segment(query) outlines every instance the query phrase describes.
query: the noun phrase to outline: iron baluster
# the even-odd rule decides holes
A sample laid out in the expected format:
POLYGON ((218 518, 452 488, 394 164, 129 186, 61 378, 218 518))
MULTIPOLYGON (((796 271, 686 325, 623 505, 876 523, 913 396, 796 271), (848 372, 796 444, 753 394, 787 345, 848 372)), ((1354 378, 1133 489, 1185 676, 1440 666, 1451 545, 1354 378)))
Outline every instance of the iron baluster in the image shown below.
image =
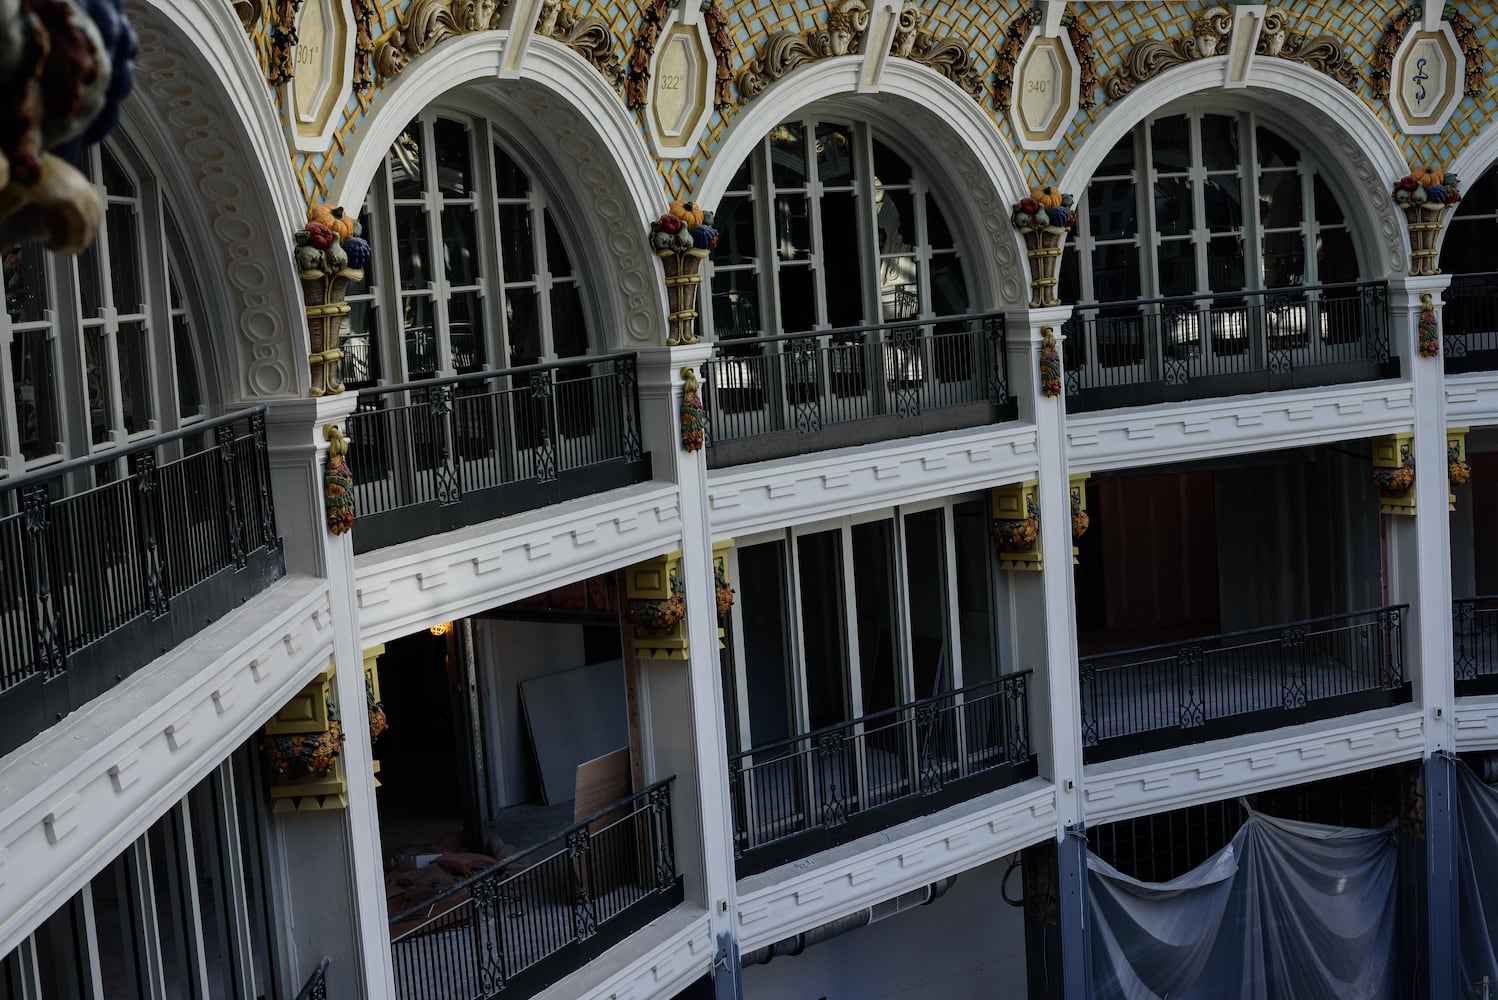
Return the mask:
POLYGON ((919 388, 927 375, 920 349, 920 336, 918 328, 911 326, 892 329, 884 346, 885 368, 885 382, 892 392, 894 405, 893 413, 902 420, 920 415, 919 388))
POLYGON ((670 794, 668 785, 662 784, 650 790, 647 797, 650 837, 650 855, 654 860, 654 887, 659 890, 667 889, 675 880, 675 868, 674 847, 670 831, 670 794))
POLYGON ((554 368, 531 373, 528 381, 533 413, 539 416, 541 423, 540 431, 541 437, 535 448, 535 465, 536 479, 540 482, 551 482, 557 478, 558 468, 556 445, 557 416, 555 407, 554 368))
POLYGON ((1083 659, 1080 664, 1080 695, 1081 725, 1083 745, 1087 747, 1096 746, 1099 740, 1097 693, 1096 689, 1097 675, 1097 665, 1092 659, 1083 659))
POLYGON ((326 983, 326 971, 331 961, 329 957, 324 957, 297 995, 295 1000, 327 1000, 326 983))
POLYGON ((733 810, 733 846, 735 859, 741 859, 749 844, 749 828, 743 764, 742 758, 734 757, 728 761, 728 775, 731 801, 733 810))
POLYGON ((1368 331, 1364 334, 1368 360, 1377 363, 1389 362, 1391 355, 1391 322, 1387 300, 1387 285, 1383 283, 1368 283, 1360 286, 1361 295, 1368 331))
POLYGON ((821 378, 818 345, 813 337, 792 342, 788 356, 790 367, 787 382, 790 391, 796 429, 804 434, 820 431, 822 424, 821 399, 821 378))
POLYGON ((33 661, 36 670, 49 680, 61 674, 67 668, 61 632, 61 617, 54 600, 53 587, 55 572, 58 565, 53 549, 57 542, 50 528, 51 495, 45 484, 29 487, 23 491, 23 503, 27 561, 27 588, 32 594, 32 613, 33 661))
POLYGON ((244 568, 247 563, 247 553, 243 544, 243 527, 239 517, 238 491, 235 473, 235 435, 232 425, 224 424, 216 428, 216 445, 220 461, 221 482, 224 507, 224 523, 230 550, 230 557, 237 568, 244 568))
POLYGON ((844 735, 836 731, 823 734, 817 738, 814 745, 813 764, 817 772, 821 824, 825 829, 841 825, 847 821, 848 805, 845 775, 840 775, 844 764, 844 735), (845 777, 840 790, 839 777, 845 777))
POLYGON ((597 914, 592 892, 593 873, 592 868, 591 837, 586 825, 569 832, 566 838, 566 853, 574 894, 572 909, 574 941, 583 941, 597 932, 597 914))
POLYGON ((1403 658, 1402 623, 1401 609, 1396 607, 1383 610, 1380 614, 1380 625, 1384 633, 1387 667, 1385 682, 1387 688, 1391 689, 1401 686, 1404 681, 1403 658))
POLYGON ((1008 402, 1006 329, 1004 316, 986 316, 982 321, 982 341, 987 352, 987 391, 990 404, 994 406, 1000 406, 1008 402))
POLYGON ((461 499, 461 488, 453 445, 454 438, 453 415, 454 410, 453 387, 449 385, 432 386, 428 393, 428 411, 430 418, 431 438, 436 451, 433 471, 435 496, 440 506, 458 503, 461 499))
POLYGON ((919 705, 914 714, 915 733, 919 756, 919 790, 921 794, 932 794, 941 790, 944 784, 939 753, 932 745, 939 717, 938 705, 933 703, 919 705))
POLYGON ((265 411, 263 407, 255 410, 250 417, 250 429, 256 457, 255 468, 255 477, 259 493, 261 544, 272 547, 279 547, 279 539, 276 532, 273 496, 270 485, 265 411))
POLYGON ((1204 665, 1202 647, 1189 644, 1176 652, 1176 675, 1180 701, 1178 719, 1180 728, 1191 728, 1204 725, 1206 720, 1205 694, 1202 673, 1204 665))
POLYGON ((1005 681, 1005 690, 1013 707, 1012 724, 1009 728, 1007 760, 1017 762, 1030 757, 1027 688, 1026 675, 1020 675, 1005 681))
POLYGON ((1478 665, 1475 644, 1475 634, 1476 602, 1472 599, 1455 599, 1453 603, 1453 624, 1455 680, 1473 680, 1478 674, 1478 665))
MULTIPOLYGON (((624 460, 633 462, 641 458, 642 450, 639 428, 640 424, 636 358, 631 355, 615 359, 613 366, 616 377, 616 387, 623 417, 622 452, 624 460)), ((706 386, 711 380, 705 377, 703 395, 705 409, 710 413, 706 386)))
POLYGON ((507 984, 506 964, 503 934, 502 904, 509 898, 503 887, 504 868, 493 873, 482 876, 470 884, 468 892, 473 903, 469 924, 472 940, 472 950, 479 987, 489 996, 504 989, 507 984))
POLYGON ((141 542, 141 564, 142 578, 147 600, 154 616, 159 617, 168 611, 168 600, 163 582, 162 552, 158 543, 159 525, 162 514, 155 456, 152 451, 144 451, 135 456, 133 475, 135 486, 135 498, 137 529, 141 542))
POLYGON ((1287 710, 1303 708, 1307 703, 1307 691, 1305 675, 1305 649, 1306 637, 1304 628, 1294 627, 1280 630, 1279 659, 1281 670, 1281 707, 1287 710))

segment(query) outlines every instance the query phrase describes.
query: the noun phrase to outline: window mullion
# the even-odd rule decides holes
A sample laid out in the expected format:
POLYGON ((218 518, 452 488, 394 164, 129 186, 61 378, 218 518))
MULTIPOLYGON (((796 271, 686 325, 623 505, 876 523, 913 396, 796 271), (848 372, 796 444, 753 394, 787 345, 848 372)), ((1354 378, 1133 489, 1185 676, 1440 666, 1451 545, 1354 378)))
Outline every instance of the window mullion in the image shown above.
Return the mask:
POLYGON ((1297 161, 1297 175, 1301 204, 1301 230, 1304 266, 1304 285, 1314 285, 1320 282, 1318 254, 1315 250, 1320 228, 1320 224, 1316 216, 1315 189, 1315 170, 1307 161, 1302 152, 1297 161))
POLYGON ((771 139, 767 137, 761 140, 754 153, 755 163, 751 173, 752 179, 757 173, 760 183, 752 185, 751 202, 758 221, 757 235, 760 257, 768 265, 757 269, 763 313, 761 324, 765 333, 785 333, 780 320, 779 283, 778 279, 781 263, 778 251, 778 235, 776 213, 776 195, 771 159, 771 139))
POLYGON ((494 137, 492 129, 485 127, 483 133, 482 148, 477 158, 474 184, 475 206, 475 229, 480 245, 494 251, 479 255, 480 311, 485 326, 486 368, 493 369, 509 367, 508 330, 503 306, 504 302, 501 243, 498 207, 498 194, 495 182, 494 137))
MULTIPOLYGON (((1205 216, 1205 190, 1207 179, 1201 142, 1202 115, 1198 111, 1188 115, 1190 163, 1188 172, 1192 199, 1192 229, 1190 237, 1192 245, 1196 276, 1195 293, 1202 294, 1212 291, 1207 249, 1209 238, 1205 216)), ((1205 339, 1202 346, 1203 353, 1208 349, 1205 339)))
POLYGON ((1147 119, 1136 131, 1135 144, 1135 174, 1138 179, 1136 212, 1144 224, 1136 239, 1140 266, 1141 289, 1145 298, 1156 297, 1161 294, 1158 263, 1160 238, 1155 215, 1154 192, 1156 184, 1156 172, 1153 163, 1149 124, 1147 119))
POLYGON ((433 334, 435 339, 435 357, 438 377, 455 373, 451 349, 448 303, 449 288, 446 278, 446 264, 442 237, 441 212, 443 201, 440 191, 435 146, 435 115, 426 115, 422 117, 423 199, 427 224, 433 334))
POLYGON ((815 328, 826 328, 829 324, 825 283, 826 269, 823 263, 826 249, 822 228, 822 185, 816 147, 817 141, 817 121, 809 120, 804 123, 805 140, 803 150, 807 165, 805 184, 807 214, 812 250, 803 266, 811 269, 814 276, 812 286, 815 305, 815 328))
POLYGON ((1245 280, 1247 288, 1261 289, 1266 286, 1264 259, 1264 238, 1260 215, 1260 175, 1258 163, 1256 115, 1245 113, 1240 116, 1240 127, 1247 132, 1247 140, 1239 145, 1245 151, 1240 159, 1240 173, 1246 170, 1246 177, 1241 178, 1246 190, 1244 201, 1243 237, 1245 257, 1245 280))
POLYGON ((390 321, 382 324, 385 350, 391 362, 386 368, 386 377, 392 384, 408 381, 412 374, 407 349, 407 332, 405 303, 416 295, 404 291, 401 275, 402 265, 397 231, 399 215, 395 205, 394 186, 388 155, 377 173, 376 183, 378 192, 373 200, 377 226, 383 246, 374 248, 377 254, 376 259, 390 261, 390 266, 382 269, 387 275, 386 280, 375 284, 376 297, 390 321))
POLYGON ((175 366, 170 291, 167 277, 169 248, 160 189, 153 183, 143 191, 141 212, 143 233, 142 246, 155 249, 145 255, 143 280, 146 291, 145 315, 148 373, 154 404, 151 416, 151 430, 158 433, 176 429, 180 422, 177 400, 178 390, 175 366))

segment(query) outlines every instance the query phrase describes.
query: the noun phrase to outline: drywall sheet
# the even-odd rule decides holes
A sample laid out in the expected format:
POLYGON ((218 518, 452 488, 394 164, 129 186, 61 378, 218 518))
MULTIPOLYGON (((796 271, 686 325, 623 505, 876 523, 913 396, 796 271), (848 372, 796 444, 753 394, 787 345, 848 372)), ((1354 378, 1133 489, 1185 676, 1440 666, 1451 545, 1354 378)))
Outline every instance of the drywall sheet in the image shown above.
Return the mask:
POLYGON ((520 683, 521 703, 541 779, 543 801, 548 805, 572 799, 578 766, 628 744, 626 697, 622 660, 617 659, 524 680, 520 683))

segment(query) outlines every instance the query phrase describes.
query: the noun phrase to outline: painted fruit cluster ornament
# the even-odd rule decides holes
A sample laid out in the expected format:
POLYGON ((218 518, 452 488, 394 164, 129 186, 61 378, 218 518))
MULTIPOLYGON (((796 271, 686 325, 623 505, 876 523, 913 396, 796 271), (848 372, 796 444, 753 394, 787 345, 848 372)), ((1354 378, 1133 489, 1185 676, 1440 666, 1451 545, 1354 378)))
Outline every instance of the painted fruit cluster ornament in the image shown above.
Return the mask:
POLYGON ((713 214, 692 201, 679 200, 670 202, 666 213, 650 223, 649 241, 652 251, 662 260, 669 308, 667 346, 697 343, 696 322, 696 305, 701 263, 717 245, 719 235, 714 226, 713 214))
POLYGON ((119 108, 132 86, 136 38, 121 13, 123 0, 0 0, 0 171, 0 246, 36 240, 56 252, 75 254, 89 247, 94 238, 104 209, 96 192, 74 165, 85 145, 100 142, 117 124, 119 108))
POLYGON ((1030 303, 1032 308, 1057 305, 1056 274, 1065 234, 1074 228, 1077 220, 1072 196, 1051 185, 1030 187, 1027 195, 1012 205, 1010 222, 1024 237, 1027 256, 1030 262, 1032 295, 1030 303))
POLYGON ((343 326, 350 310, 345 298, 348 283, 364 281, 364 268, 370 263, 371 247, 361 236, 356 212, 347 212, 340 206, 317 205, 310 208, 304 227, 294 233, 293 259, 302 283, 310 339, 311 391, 314 396, 341 392, 343 388, 339 375, 342 357, 340 341, 343 326))

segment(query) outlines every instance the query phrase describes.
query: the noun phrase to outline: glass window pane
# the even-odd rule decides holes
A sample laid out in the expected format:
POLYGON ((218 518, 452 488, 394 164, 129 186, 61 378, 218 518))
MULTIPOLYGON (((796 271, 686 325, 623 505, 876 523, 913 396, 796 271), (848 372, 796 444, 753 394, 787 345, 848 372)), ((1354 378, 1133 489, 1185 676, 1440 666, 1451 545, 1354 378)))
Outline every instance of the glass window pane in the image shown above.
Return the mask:
POLYGON ((1161 296, 1171 296, 1192 294, 1197 291, 1194 245, 1188 240, 1176 239, 1161 242, 1157 251, 1158 271, 1161 296))
POLYGON ((15 417, 22 455, 27 461, 58 453, 61 447, 61 431, 52 345, 45 330, 16 331, 11 346, 11 366, 16 412, 15 417))
POLYGON ((927 228, 927 245, 932 251, 937 251, 955 248, 956 244, 944 214, 931 196, 927 195, 925 199, 926 224, 927 228))
POLYGON ((395 142, 387 155, 387 166, 390 172, 393 194, 396 199, 409 199, 420 198, 423 193, 423 170, 420 146, 421 125, 413 121, 395 142))
POLYGON ((784 261, 807 259, 813 251, 812 236, 809 219, 807 199, 801 195, 777 195, 775 201, 777 252, 780 259, 784 261))
POLYGON ((1304 284, 1305 268, 1304 238, 1299 231, 1266 234, 1264 238, 1264 265, 1263 288, 1277 288, 1304 284))
POLYGON ((1138 230, 1136 188, 1132 181, 1127 179, 1112 180, 1096 181, 1089 185, 1086 193, 1090 233, 1094 240, 1105 240, 1131 236, 1138 230))
POLYGON ((878 139, 873 139, 872 144, 876 184, 895 185, 909 184, 912 179, 912 170, 907 162, 878 139))
POLYGON ((150 342, 143 322, 135 321, 121 324, 116 337, 116 349, 120 370, 120 392, 124 429, 129 435, 149 430, 155 414, 153 393, 151 389, 150 342))
POLYGON ((860 325, 864 318, 863 287, 864 256, 857 251, 857 234, 856 198, 854 192, 832 192, 824 195, 822 201, 822 231, 845 246, 844 252, 828 254, 825 264, 828 323, 834 327, 860 325), (847 234, 840 238, 836 234, 847 234))
POLYGON ((202 410, 202 392, 190 320, 184 312, 173 317, 173 352, 179 417, 196 416, 202 410))
POLYGON ((141 958, 146 944, 141 926, 136 918, 136 886, 130 852, 116 858, 90 882, 97 939, 103 1000, 136 1000, 149 996, 149 981, 141 958))
POLYGON ((425 289, 430 285, 432 274, 429 256, 427 217, 425 209, 419 206, 400 206, 395 209, 395 226, 397 237, 398 266, 402 290, 425 289))
POLYGON ((542 344, 535 290, 530 289, 512 289, 506 291, 505 298, 510 364, 516 366, 534 363, 540 360, 542 353, 542 344))
POLYGON ((908 515, 904 518, 906 589, 906 598, 909 604, 910 646, 913 675, 912 695, 916 699, 925 698, 951 689, 945 546, 944 511, 938 508, 908 515))
POLYGON ((1261 174, 1259 183, 1260 191, 1260 223, 1267 228, 1284 228, 1298 226, 1302 223, 1300 177, 1298 171, 1268 171, 1261 174))
POLYGON ((471 164, 467 128, 459 122, 439 118, 433 124, 433 135, 439 192, 448 197, 469 197, 472 193, 471 164))
POLYGON ((1216 232, 1239 229, 1242 224, 1242 185, 1235 175, 1211 177, 1205 183, 1203 189, 1205 220, 1209 231, 1216 232))
POLYGON ((447 306, 449 330, 449 343, 452 356, 450 366, 459 371, 471 371, 483 369, 485 359, 484 331, 482 311, 477 292, 463 292, 450 295, 447 306))
POLYGON ((432 300, 427 296, 409 296, 402 299, 403 317, 403 338, 405 346, 408 373, 413 376, 432 373, 438 368, 437 347, 433 318, 432 300))
POLYGON ((129 314, 144 312, 144 297, 141 273, 142 260, 140 254, 134 212, 131 206, 122 204, 111 204, 106 211, 109 241, 109 267, 114 306, 117 311, 129 314))
POLYGON ((992 573, 989 559, 994 545, 989 533, 990 520, 986 503, 980 499, 957 504, 953 507, 958 616, 962 658, 962 678, 964 686, 991 679, 1000 673, 991 630, 991 601, 992 573))
MULTIPOLYGON (((875 187, 876 218, 878 245, 881 254, 904 253, 912 249, 916 234, 913 199, 910 190, 875 187)), ((831 236, 831 231, 824 231, 824 235, 831 236)), ((856 231, 847 235, 856 238, 856 231)))
POLYGON ((800 536, 797 542, 799 575, 800 613, 805 653, 805 668, 810 728, 815 729, 847 721, 844 602, 841 533, 837 529, 800 536))
POLYGON ((1346 229, 1328 228, 1320 230, 1317 239, 1317 261, 1319 282, 1327 284, 1357 280, 1359 276, 1357 254, 1350 235, 1346 229))
POLYGON ((794 333, 810 330, 817 325, 817 313, 812 270, 807 266, 784 266, 779 269, 778 277, 780 296, 780 333, 794 333))
POLYGON ((84 331, 85 370, 88 412, 91 442, 96 445, 107 442, 113 429, 110 408, 110 396, 114 381, 110 367, 102 327, 94 326, 84 331))
POLYGON ((1299 154, 1295 147, 1277 134, 1260 126, 1256 132, 1260 167, 1266 169, 1296 166, 1299 162, 1299 154))
POLYGON ((897 622, 894 558, 893 520, 880 520, 853 525, 853 562, 857 643, 864 715, 895 707, 903 702, 898 645, 901 637, 897 622))
POLYGON ((1208 243, 1208 288, 1215 292, 1240 290, 1244 287, 1245 265, 1242 239, 1236 235, 1211 238, 1208 243))
POLYGON ((473 285, 479 280, 478 245, 475 214, 468 205, 444 205, 441 211, 441 227, 445 276, 450 285, 473 285))
POLYGON ((378 311, 372 299, 349 300, 350 312, 340 332, 340 347, 343 352, 339 378, 349 387, 358 387, 374 383, 380 376, 378 357, 378 311))
POLYGON ((190 912, 188 884, 183 876, 186 862, 177 825, 177 806, 157 823, 147 833, 160 944, 166 1000, 191 1000, 195 992, 191 987, 192 967, 184 915, 190 912))
POLYGON ((1318 223, 1324 226, 1338 226, 1344 224, 1346 218, 1334 193, 1321 176, 1317 175, 1314 179, 1315 216, 1318 223))
POLYGON ((785 542, 774 542, 742 547, 738 552, 738 606, 743 626, 745 664, 741 666, 747 697, 751 741, 757 746, 794 736, 792 661, 788 648, 790 632, 786 617, 789 597, 786 587, 785 542))
POLYGON ((803 126, 799 123, 784 123, 772 131, 770 137, 770 154, 773 184, 777 188, 800 188, 805 186, 807 174, 803 126))
POLYGON ((533 281, 535 276, 535 256, 530 209, 525 205, 511 205, 501 204, 498 209, 500 233, 499 239, 504 280, 508 282, 533 281))
POLYGON ((102 183, 110 196, 133 198, 138 194, 136 186, 108 146, 100 146, 102 173, 102 183))
POLYGON ((210 997, 231 997, 235 966, 240 959, 232 954, 233 896, 227 891, 221 851, 226 835, 219 820, 217 799, 211 778, 194 788, 188 798, 198 899, 197 920, 202 941, 204 963, 208 973, 210 997))
POLYGON ((578 357, 587 353, 588 345, 585 319, 580 295, 576 282, 554 283, 551 293, 551 319, 553 351, 558 358, 578 357))
POLYGON ((882 258, 880 264, 880 282, 881 320, 885 322, 914 318, 920 311, 920 303, 917 262, 914 256, 882 258))
POLYGON ((930 261, 931 287, 930 291, 932 312, 939 316, 961 315, 969 312, 970 306, 960 259, 953 253, 933 254, 930 261))
POLYGON ((1184 114, 1156 120, 1150 127, 1152 166, 1157 173, 1185 172, 1191 165, 1189 120, 1184 114))
POLYGON ((1192 179, 1184 177, 1176 178, 1168 177, 1159 179, 1154 183, 1156 229, 1162 235, 1188 235, 1193 227, 1193 216, 1192 179))
POLYGON ((46 268, 47 253, 39 244, 20 244, 4 250, 3 264, 6 308, 12 323, 26 323, 43 321, 51 300, 46 268))
POLYGON ((1114 244, 1097 248, 1093 255, 1093 279, 1094 301, 1103 302, 1127 301, 1140 296, 1140 273, 1138 248, 1131 244, 1114 244))
POLYGON ((100 268, 100 243, 97 241, 77 257, 81 313, 84 318, 96 318, 104 306, 100 268))
POLYGON ((854 183, 853 129, 849 124, 818 123, 816 131, 816 156, 818 176, 822 183, 829 186, 846 186, 854 183))
POLYGON ((734 195, 722 199, 715 217, 716 224, 719 234, 719 242, 714 254, 714 267, 728 266, 754 262, 757 257, 756 234, 754 214, 754 203, 748 196, 734 195))
POLYGON ((547 211, 543 213, 546 245, 546 270, 554 278, 564 278, 572 275, 573 270, 566 244, 556 226, 551 213, 547 211))
POLYGON ((1231 170, 1239 165, 1238 130, 1238 120, 1235 116, 1215 115, 1205 115, 1201 122, 1201 140, 1203 164, 1207 170, 1231 170))
POLYGON ((757 275, 754 271, 745 269, 732 271, 715 270, 713 280, 713 322, 715 337, 719 339, 759 336, 764 332, 760 314, 757 275))
POLYGON ((530 189, 529 177, 499 144, 493 146, 495 166, 495 179, 497 196, 502 199, 523 199, 528 197, 530 189))

